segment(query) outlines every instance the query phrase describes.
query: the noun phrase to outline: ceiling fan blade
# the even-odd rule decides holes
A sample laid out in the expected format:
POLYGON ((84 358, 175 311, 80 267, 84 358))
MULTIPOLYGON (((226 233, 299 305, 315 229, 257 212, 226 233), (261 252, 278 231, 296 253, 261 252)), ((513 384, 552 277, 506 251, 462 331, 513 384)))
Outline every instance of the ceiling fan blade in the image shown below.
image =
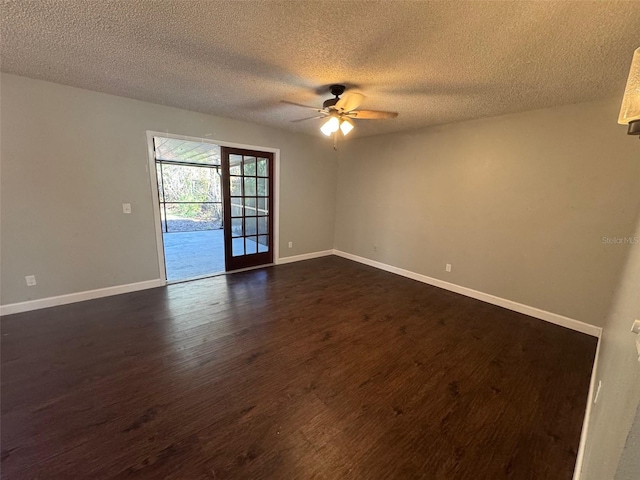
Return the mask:
POLYGON ((362 104, 362 103, 366 97, 359 93, 354 92, 344 94, 343 97, 339 99, 335 106, 337 109, 341 109, 346 112, 353 110, 362 104))
POLYGON ((317 107, 310 106, 297 103, 289 101, 283 100, 279 101, 282 103, 283 103, 296 106, 314 110, 318 112, 322 112, 323 110, 317 107))
POLYGON ((398 113, 396 112, 381 111, 367 110, 356 110, 348 113, 348 116, 358 119, 390 119, 398 117, 398 113))
POLYGON ((293 120, 291 121, 292 123, 305 121, 315 119, 325 118, 325 115, 320 115, 318 116, 308 117, 300 119, 293 120))

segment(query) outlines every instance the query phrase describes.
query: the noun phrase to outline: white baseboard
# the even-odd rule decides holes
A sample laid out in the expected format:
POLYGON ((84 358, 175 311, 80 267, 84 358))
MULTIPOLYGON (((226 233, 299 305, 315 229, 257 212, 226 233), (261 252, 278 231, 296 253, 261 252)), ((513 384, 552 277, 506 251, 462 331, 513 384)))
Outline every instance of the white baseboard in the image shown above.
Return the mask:
POLYGON ((430 277, 386 264, 338 250, 334 250, 335 255, 406 277, 441 288, 521 313, 598 338, 598 342, 592 371, 585 412, 576 462, 574 469, 573 480, 581 480, 582 469, 595 389, 602 331, 602 328, 533 307, 522 304, 430 277))
MULTIPOLYGON (((276 264, 284 264, 327 256, 332 254, 431 285, 521 313, 586 334, 596 337, 600 339, 603 328, 598 327, 573 319, 475 290, 414 272, 334 249, 281 258, 277 260, 276 264)), ((7 315, 94 299, 152 288, 165 286, 166 282, 162 278, 135 283, 110 287, 5 305, 0 305, 0 316, 7 315)), ((578 453, 574 472, 573 480, 580 480, 585 447, 592 407, 600 347, 599 339, 595 355, 578 453)))
POLYGON ((326 250, 324 251, 320 251, 304 254, 294 256, 284 257, 279 258, 276 263, 277 265, 289 263, 317 258, 327 256, 334 254, 335 250, 326 250))
POLYGON ((0 314, 1 316, 30 311, 50 307, 62 305, 94 299, 142 290, 152 288, 164 286, 166 282, 160 279, 157 279, 135 283, 122 285, 57 296, 10 304, 0 306, 0 314))
POLYGON ((333 250, 335 255, 377 268, 457 293, 533 317, 586 334, 600 338, 603 329, 568 317, 567 317, 533 307, 485 293, 451 283, 431 277, 355 255, 338 250, 333 250))
MULTIPOLYGON (((276 265, 284 264, 327 256, 332 254, 409 278, 505 308, 537 318, 599 338, 602 332, 601 328, 573 319, 533 307, 437 279, 338 250, 326 250, 277 259, 276 265)), ((167 283, 160 279, 146 281, 75 293, 0 306, 0 315, 7 315, 77 302, 114 295, 163 286, 167 283)))
POLYGON ((599 338, 596 350, 589 388, 586 409, 582 427, 576 463, 574 469, 573 480, 580 480, 582 475, 582 468, 584 461, 584 456, 593 403, 596 386, 597 371, 601 342, 599 338))
MULTIPOLYGON (((23 302, 4 305, 0 305, 0 316, 8 315, 78 302, 115 295, 137 291, 157 287, 165 286, 166 282, 160 279, 156 279, 147 281, 98 289, 23 302)), ((334 250, 326 250, 299 255, 281 258, 275 264, 284 264, 326 256, 334 254, 334 250)))

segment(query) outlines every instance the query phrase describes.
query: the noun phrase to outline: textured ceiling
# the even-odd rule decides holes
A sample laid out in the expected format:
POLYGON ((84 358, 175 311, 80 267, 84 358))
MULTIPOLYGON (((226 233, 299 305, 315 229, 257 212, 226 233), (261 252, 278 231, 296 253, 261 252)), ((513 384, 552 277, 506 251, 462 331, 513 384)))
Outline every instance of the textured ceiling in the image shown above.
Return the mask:
POLYGON ((279 103, 280 99, 320 106, 331 83, 345 83, 368 97, 361 108, 399 111, 397 120, 359 120, 355 135, 372 135, 487 116, 622 95, 633 51, 640 45, 640 3, 634 2, 595 1, 500 2, 298 1, 291 2, 182 0, 67 0, 2 1, 0 14, 2 71, 166 105, 320 135, 318 120, 291 124, 291 120, 309 116, 308 110, 279 103))

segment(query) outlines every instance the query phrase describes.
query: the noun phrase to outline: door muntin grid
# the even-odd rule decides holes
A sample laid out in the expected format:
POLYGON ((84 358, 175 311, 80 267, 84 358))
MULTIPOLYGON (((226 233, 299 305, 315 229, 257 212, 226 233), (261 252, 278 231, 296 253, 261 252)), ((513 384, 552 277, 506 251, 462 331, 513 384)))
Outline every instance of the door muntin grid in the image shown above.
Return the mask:
POLYGON ((229 160, 230 226, 231 236, 231 257, 236 257, 270 252, 270 184, 271 158, 237 153, 229 153, 229 160))

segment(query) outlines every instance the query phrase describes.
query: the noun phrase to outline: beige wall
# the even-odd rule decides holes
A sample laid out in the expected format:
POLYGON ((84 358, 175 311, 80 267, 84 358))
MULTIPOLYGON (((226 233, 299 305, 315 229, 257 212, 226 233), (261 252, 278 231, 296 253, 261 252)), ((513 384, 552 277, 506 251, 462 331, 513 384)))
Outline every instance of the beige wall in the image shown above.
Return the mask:
MULTIPOLYGON (((626 128, 615 124, 620 100, 614 99, 484 119, 411 132, 352 141, 340 152, 338 180, 335 245, 337 249, 604 327, 597 377, 604 384, 598 404, 593 406, 582 480, 605 480, 613 477, 640 399, 640 369, 630 328, 633 319, 640 317, 640 245, 604 243, 602 237, 640 237, 640 142, 626 135, 626 128), (445 263, 452 263, 452 273, 445 273, 445 263)), ((635 467, 621 462, 622 476, 635 467)))
MULTIPOLYGON (((582 480, 600 480, 613 478, 629 431, 640 401, 640 366, 635 346, 635 336, 629 331, 634 318, 640 318, 640 244, 635 244, 631 251, 603 332, 596 374, 597 381, 602 381, 602 387, 597 404, 593 404, 588 433, 582 480)), ((637 459, 639 450, 631 450, 620 466, 619 479, 640 479, 637 459)), ((640 217, 638 217, 638 225, 633 236, 640 239, 640 217)), ((640 154, 640 143, 637 139, 633 141, 640 154)), ((640 431, 640 420, 636 428, 636 436, 640 431)), ((632 435, 630 447, 632 449, 634 440, 632 435)))
POLYGON ((337 161, 330 145, 320 139, 253 124, 215 117, 2 73, 0 86, 1 100, 1 170, 0 214, 2 238, 0 255, 1 263, 0 303, 6 304, 159 278, 147 153, 146 129, 281 149, 280 206, 280 257, 332 249, 337 161), (27 289, 24 276, 35 274, 39 284, 27 289), (122 203, 132 203, 132 215, 122 215, 122 203), (286 248, 291 239, 295 248, 286 248))
POLYGON ((637 452, 640 452, 640 406, 636 412, 635 419, 631 430, 628 436, 624 451, 617 469, 615 480, 637 480, 640 476, 640 457, 637 452))
POLYGON ((359 139, 343 144, 339 162, 335 245, 337 249, 599 326, 604 325, 629 249, 629 245, 603 245, 602 237, 626 237, 632 235, 640 207, 640 146, 637 140, 626 136, 625 128, 616 124, 619 100, 608 100, 483 119, 405 133, 359 139), (445 273, 445 263, 452 264, 452 273, 445 273))
POLYGON ((341 144, 339 171, 329 142, 265 127, 3 74, 1 88, 1 165, 0 218, 1 304, 5 304, 158 278, 153 210, 148 173, 145 130, 154 130, 281 149, 280 240, 281 257, 335 248, 596 325, 605 327, 598 373, 604 385, 598 405, 594 406, 585 460, 584 480, 612 478, 640 396, 640 380, 629 325, 640 313, 640 252, 638 246, 603 243, 602 238, 640 236, 640 144, 615 123, 619 101, 613 100, 567 106, 461 123, 401 134, 352 140, 341 144), (36 274, 39 286, 29 289, 23 284, 26 274, 36 274), (125 217, 121 212, 122 202, 132 203, 133 214, 125 217), (454 265, 452 273, 444 273, 445 262, 454 265))

